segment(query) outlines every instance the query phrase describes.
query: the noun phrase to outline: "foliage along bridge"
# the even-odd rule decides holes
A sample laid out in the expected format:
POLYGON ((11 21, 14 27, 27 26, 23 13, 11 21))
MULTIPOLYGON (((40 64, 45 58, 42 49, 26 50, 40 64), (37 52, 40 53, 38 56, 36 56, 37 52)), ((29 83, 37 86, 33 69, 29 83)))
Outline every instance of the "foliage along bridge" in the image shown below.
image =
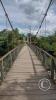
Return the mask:
POLYGON ((55 73, 54 75, 55 69, 55 59, 50 55, 44 51, 39 48, 32 45, 28 46, 30 45, 25 44, 24 45, 20 45, 20 46, 14 49, 7 54, 3 57, 0 60, 0 84, 1 82, 0 89, 0 100, 32 100, 30 99, 35 100, 56 100, 56 84, 54 84, 54 79, 55 73), (49 80, 50 80, 51 85, 49 90, 45 91, 43 91, 40 89, 38 84, 41 79, 45 79, 45 78, 49 80))

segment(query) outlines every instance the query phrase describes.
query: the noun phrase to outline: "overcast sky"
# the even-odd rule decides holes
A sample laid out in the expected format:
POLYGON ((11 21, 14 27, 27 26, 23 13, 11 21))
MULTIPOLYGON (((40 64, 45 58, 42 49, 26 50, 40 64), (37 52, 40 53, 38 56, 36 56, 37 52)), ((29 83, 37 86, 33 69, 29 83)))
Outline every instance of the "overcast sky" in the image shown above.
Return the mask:
MULTIPOLYGON (((31 26, 32 31, 35 33, 37 31, 41 21, 47 8, 50 1, 51 0, 2 0, 8 14, 14 28, 16 28, 16 27, 22 31, 26 33, 27 33, 27 30, 29 33, 29 27, 31 26)), ((46 19, 46 26, 47 28, 46 27, 47 33, 48 33, 54 30, 55 30, 56 26, 56 0, 53 0, 53 3, 48 12, 46 19)), ((7 28, 5 27, 10 28, 9 23, 8 25, 8 20, 7 22, 7 26, 6 23, 6 19, 5 15, 1 6, 1 3, 0 5, 0 30, 5 28, 7 28)), ((44 34, 45 32, 45 21, 44 21, 41 29, 39 33, 40 34, 44 34)))

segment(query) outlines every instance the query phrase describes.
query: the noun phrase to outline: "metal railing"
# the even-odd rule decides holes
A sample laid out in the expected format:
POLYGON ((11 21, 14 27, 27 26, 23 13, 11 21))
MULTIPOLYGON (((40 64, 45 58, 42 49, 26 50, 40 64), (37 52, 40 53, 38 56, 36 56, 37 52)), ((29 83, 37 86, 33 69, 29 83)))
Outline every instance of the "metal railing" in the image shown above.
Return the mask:
POLYGON ((24 44, 22 44, 18 46, 3 56, 0 60, 0 84, 2 82, 5 77, 7 73, 11 67, 17 56, 21 49, 23 45, 24 44))
POLYGON ((53 80, 55 79, 56 66, 56 58, 51 55, 45 51, 38 47, 34 45, 30 45, 30 47, 35 53, 41 62, 42 62, 43 66, 45 66, 45 68, 49 73, 50 78, 53 80))

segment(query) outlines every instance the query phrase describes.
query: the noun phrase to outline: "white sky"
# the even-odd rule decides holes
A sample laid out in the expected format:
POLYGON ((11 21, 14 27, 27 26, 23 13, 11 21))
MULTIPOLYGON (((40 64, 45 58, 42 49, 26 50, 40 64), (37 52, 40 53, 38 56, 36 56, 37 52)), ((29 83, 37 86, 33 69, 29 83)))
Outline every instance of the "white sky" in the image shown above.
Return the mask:
MULTIPOLYGON (((10 1, 6 0, 2 0, 6 9, 7 12, 14 28, 16 28, 16 27, 22 31, 26 33, 29 32, 29 28, 31 25, 32 31, 32 33, 33 31, 35 35, 35 33, 38 29, 39 25, 41 21, 48 6, 50 0, 8 0, 10 1)), ((49 31, 51 33, 55 28, 56 30, 56 0, 53 0, 53 3, 48 12, 46 19, 46 24, 47 28, 46 28, 49 34, 49 31)), ((0 30, 6 28, 6 17, 5 16, 2 8, 0 4, 0 30)), ((40 31, 43 33, 41 34, 45 34, 45 22, 44 22, 40 31)), ((10 27, 8 23, 7 21, 7 28, 11 28, 10 27)), ((40 32, 39 33, 40 35, 40 32)))

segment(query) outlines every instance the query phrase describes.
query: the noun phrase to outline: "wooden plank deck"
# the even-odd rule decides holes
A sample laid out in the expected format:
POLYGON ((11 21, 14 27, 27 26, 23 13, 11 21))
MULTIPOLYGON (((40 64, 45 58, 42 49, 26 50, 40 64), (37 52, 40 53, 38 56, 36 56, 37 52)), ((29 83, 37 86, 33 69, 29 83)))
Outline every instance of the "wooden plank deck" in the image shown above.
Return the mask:
POLYGON ((52 82, 51 87, 47 92, 46 90, 46 92, 39 89, 38 83, 40 79, 47 78, 48 78, 48 75, 46 71, 39 60, 38 59, 32 50, 31 50, 27 45, 23 47, 21 51, 13 65, 11 69, 8 73, 5 79, 4 80, 4 81, 0 87, 0 100, 56 100, 56 84, 55 86, 52 82))

